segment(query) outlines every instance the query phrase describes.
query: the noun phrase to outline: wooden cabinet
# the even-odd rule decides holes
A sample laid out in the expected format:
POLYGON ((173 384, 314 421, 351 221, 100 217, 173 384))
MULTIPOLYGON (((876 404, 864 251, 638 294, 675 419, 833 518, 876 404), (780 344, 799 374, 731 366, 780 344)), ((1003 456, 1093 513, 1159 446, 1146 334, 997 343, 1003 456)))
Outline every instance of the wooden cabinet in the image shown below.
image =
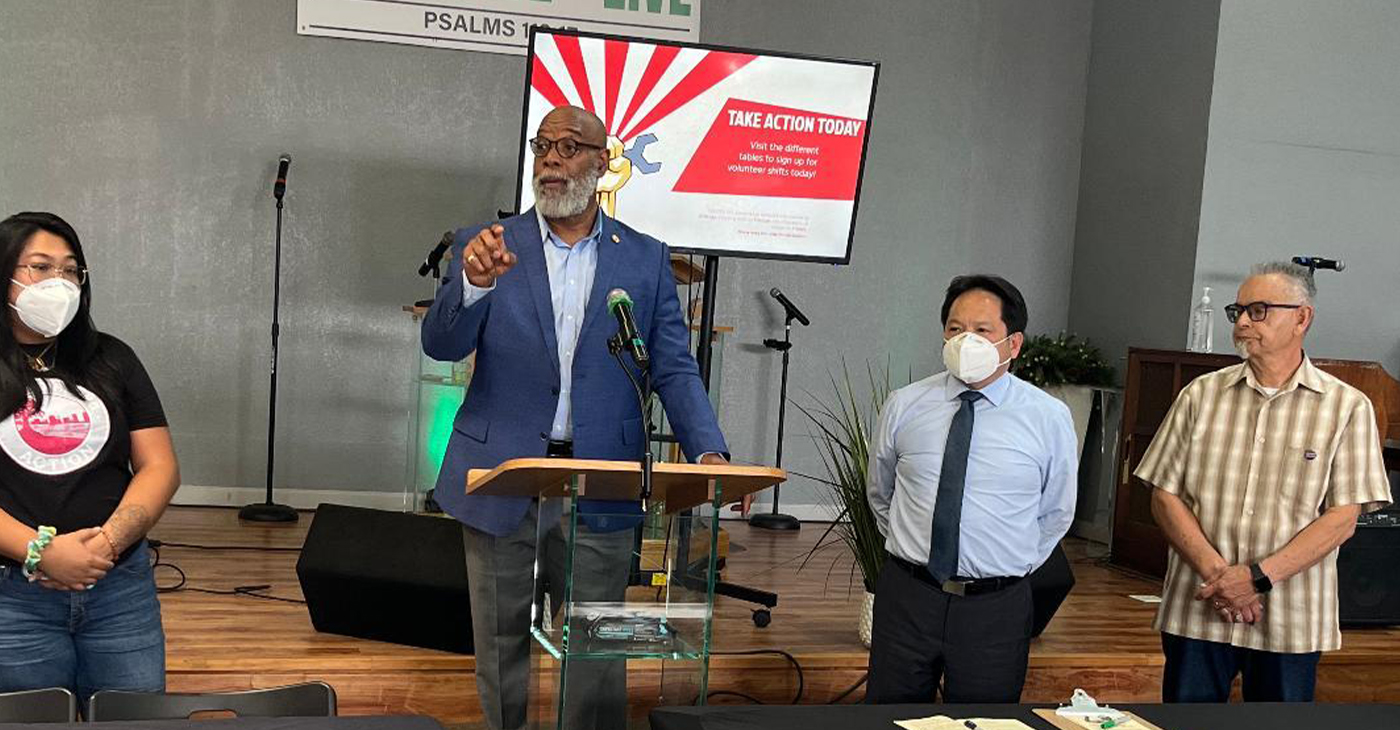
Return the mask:
MULTIPOLYGON (((1158 577, 1165 573, 1168 546, 1151 513, 1151 489, 1133 474, 1179 392, 1196 377, 1241 362, 1237 356, 1179 351, 1130 348, 1125 381, 1125 397, 1118 452, 1119 456, 1110 562, 1116 565, 1158 577)), ((1400 441, 1400 384, 1377 363, 1345 360, 1314 359, 1315 366, 1366 392, 1375 407, 1381 441, 1400 441)))

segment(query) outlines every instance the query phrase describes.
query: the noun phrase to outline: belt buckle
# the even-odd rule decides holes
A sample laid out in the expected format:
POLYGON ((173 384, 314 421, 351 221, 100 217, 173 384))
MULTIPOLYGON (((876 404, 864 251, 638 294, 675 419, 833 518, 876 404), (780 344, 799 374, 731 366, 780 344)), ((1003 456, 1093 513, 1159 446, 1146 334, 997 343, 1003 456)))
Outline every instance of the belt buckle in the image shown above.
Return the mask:
POLYGON ((944 581, 940 587, 944 592, 961 597, 966 595, 966 582, 949 579, 944 581))

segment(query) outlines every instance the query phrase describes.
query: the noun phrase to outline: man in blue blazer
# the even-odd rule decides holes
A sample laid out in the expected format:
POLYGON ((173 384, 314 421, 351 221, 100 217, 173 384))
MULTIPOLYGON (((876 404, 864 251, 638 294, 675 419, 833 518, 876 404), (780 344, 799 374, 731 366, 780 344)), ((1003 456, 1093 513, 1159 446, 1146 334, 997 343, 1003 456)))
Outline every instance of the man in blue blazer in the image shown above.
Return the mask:
MULTIPOLYGON (((423 321, 423 350, 434 359, 456 361, 476 353, 471 384, 455 421, 434 494, 444 510, 463 523, 476 656, 476 680, 485 718, 490 728, 516 728, 526 721, 530 621, 537 542, 548 582, 563 587, 561 505, 524 498, 465 495, 465 475, 469 468, 491 468, 511 458, 546 456, 625 460, 638 458, 646 446, 637 395, 605 343, 618 327, 606 304, 607 292, 619 287, 631 295, 636 323, 650 353, 653 383, 686 456, 704 463, 725 463, 727 448, 692 357, 666 245, 608 217, 599 209, 595 190, 608 162, 606 128, 595 115, 575 107, 558 107, 545 117, 532 144, 535 209, 487 226, 458 230, 449 277, 423 321)), ((579 500, 580 524, 574 567, 574 601, 622 601, 626 585, 636 520, 617 513, 641 514, 639 507, 579 500)), ((566 726, 573 728, 626 726, 626 692, 623 662, 581 662, 599 671, 569 672, 566 726)))

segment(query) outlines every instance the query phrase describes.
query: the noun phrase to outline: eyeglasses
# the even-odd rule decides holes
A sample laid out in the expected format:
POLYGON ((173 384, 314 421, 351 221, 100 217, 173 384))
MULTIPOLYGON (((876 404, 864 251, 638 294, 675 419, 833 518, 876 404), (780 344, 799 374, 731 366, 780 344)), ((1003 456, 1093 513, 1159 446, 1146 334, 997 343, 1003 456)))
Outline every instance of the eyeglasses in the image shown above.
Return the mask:
POLYGON ((597 150, 601 150, 605 147, 577 141, 571 138, 564 138, 553 141, 540 135, 528 141, 532 153, 537 157, 545 157, 552 148, 556 150, 561 158, 568 159, 574 157, 578 152, 580 148, 585 148, 597 150))
POLYGON ((80 286, 86 283, 88 276, 88 269, 84 267, 70 266, 60 267, 50 263, 33 263, 31 264, 18 264, 16 269, 28 269, 32 280, 40 281, 60 277, 80 286))
POLYGON ((1246 304, 1231 304, 1224 307, 1225 314, 1230 323, 1235 323, 1241 314, 1247 312, 1251 321, 1258 322, 1265 320, 1270 309, 1298 309, 1306 305, 1298 304, 1277 304, 1259 301, 1246 304))

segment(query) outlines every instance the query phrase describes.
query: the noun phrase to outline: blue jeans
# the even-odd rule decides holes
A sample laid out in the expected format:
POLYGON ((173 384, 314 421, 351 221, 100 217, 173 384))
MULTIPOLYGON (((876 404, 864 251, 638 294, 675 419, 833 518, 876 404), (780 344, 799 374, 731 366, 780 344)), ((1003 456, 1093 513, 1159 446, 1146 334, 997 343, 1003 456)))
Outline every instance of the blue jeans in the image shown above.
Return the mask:
POLYGON ((90 694, 103 689, 163 691, 165 684, 165 657, 164 636, 148 547, 144 543, 110 570, 90 591, 55 591, 27 581, 19 567, 0 566, 0 692, 51 687, 66 687, 75 693, 85 711, 90 694))
POLYGON ((1225 703, 1229 701, 1231 685, 1236 674, 1242 674, 1242 695, 1245 702, 1313 702, 1316 681, 1316 670, 1321 652, 1297 654, 1267 652, 1163 633, 1162 638, 1165 661, 1163 679, 1163 702, 1185 702, 1225 703))

